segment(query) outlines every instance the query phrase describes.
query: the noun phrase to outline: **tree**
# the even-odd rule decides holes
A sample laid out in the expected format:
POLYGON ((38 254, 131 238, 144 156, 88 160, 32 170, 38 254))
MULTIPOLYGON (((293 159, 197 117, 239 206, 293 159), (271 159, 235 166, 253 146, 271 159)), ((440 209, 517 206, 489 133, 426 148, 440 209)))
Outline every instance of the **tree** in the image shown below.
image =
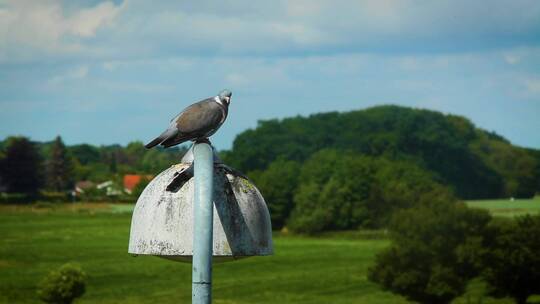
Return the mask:
POLYGON ((353 155, 332 150, 322 150, 316 154, 304 164, 301 174, 300 185, 294 198, 295 206, 289 221, 289 227, 294 231, 306 233, 316 233, 326 230, 335 230, 354 229, 365 223, 369 217, 369 212, 367 208, 373 176, 371 166, 371 158, 353 155))
POLYGON ((512 221, 500 221, 492 223, 495 239, 490 245, 483 260, 483 264, 484 268, 482 276, 488 284, 490 294, 497 297, 502 297, 509 296, 515 299, 518 304, 526 303, 527 299, 531 294, 540 294, 540 215, 532 216, 528 215, 512 221))
POLYGON ((62 191, 67 189, 73 186, 72 166, 71 159, 67 154, 67 150, 60 136, 57 136, 54 141, 51 149, 51 153, 50 157, 47 161, 46 175, 47 183, 48 187, 56 191, 62 191))
POLYGON ((264 171, 259 174, 247 174, 252 178, 264 197, 268 205, 272 223, 272 227, 280 229, 285 223, 294 205, 293 200, 294 195, 299 179, 300 166, 297 162, 280 159, 275 161, 264 171))
POLYGON ((138 198, 142 193, 147 186, 151 181, 151 178, 144 176, 143 176, 139 182, 136 185, 132 191, 131 195, 136 198, 138 198))
POLYGON ((4 160, 3 171, 3 181, 7 187, 7 192, 17 193, 36 194, 39 190, 42 184, 41 169, 41 158, 35 144, 25 137, 12 137, 7 139, 7 146, 4 160))
POLYGON ((486 227, 490 220, 489 214, 485 210, 469 209, 464 204, 448 202, 444 203, 438 202, 434 204, 426 204, 406 210, 399 210, 389 226, 392 242, 392 246, 376 256, 375 264, 369 271, 368 279, 380 284, 386 289, 403 295, 409 299, 423 303, 447 303, 464 292, 468 280, 478 275, 479 269, 474 253, 478 252, 475 248, 480 248, 486 227))
POLYGON ((98 148, 94 146, 87 144, 81 144, 79 145, 69 146, 69 150, 73 158, 77 160, 81 165, 87 165, 91 163, 100 162, 100 152, 98 148))
POLYGON ((360 155, 354 153, 328 149, 317 152, 302 166, 299 182, 294 199, 294 208, 289 221, 289 226, 293 231, 308 233, 316 233, 325 230, 334 230, 355 229, 359 227, 374 228, 386 226, 393 212, 397 210, 413 207, 427 202, 434 203, 454 202, 455 199, 450 190, 436 181, 434 175, 412 162, 390 160, 385 158, 360 155))
POLYGON ((433 204, 440 203, 455 202, 456 198, 449 188, 442 185, 440 179, 434 174, 422 168, 413 162, 409 161, 398 161, 380 158, 375 163, 376 167, 374 181, 374 186, 372 190, 369 208, 372 215, 369 220, 373 221, 372 226, 376 227, 387 226, 393 211, 408 208, 425 204, 433 204))
POLYGON ((5 185, 3 178, 4 178, 5 164, 6 166, 5 160, 5 156, 2 145, 0 145, 0 192, 3 191, 4 191, 5 185))
POLYGON ((145 148, 143 143, 139 141, 134 141, 136 142, 130 142, 124 149, 126 156, 126 160, 127 160, 126 164, 135 169, 140 172, 142 160, 145 154, 148 150, 145 148))
POLYGON ((501 194, 506 197, 528 198, 533 197, 537 189, 539 163, 534 154, 532 149, 528 150, 512 146, 506 142, 494 140, 485 134, 479 134, 479 139, 471 147, 472 151, 479 156, 500 175, 505 177, 504 184, 501 190, 501 194))
POLYGON ((109 171, 114 174, 118 173, 117 172, 117 154, 115 152, 111 152, 110 154, 109 171))

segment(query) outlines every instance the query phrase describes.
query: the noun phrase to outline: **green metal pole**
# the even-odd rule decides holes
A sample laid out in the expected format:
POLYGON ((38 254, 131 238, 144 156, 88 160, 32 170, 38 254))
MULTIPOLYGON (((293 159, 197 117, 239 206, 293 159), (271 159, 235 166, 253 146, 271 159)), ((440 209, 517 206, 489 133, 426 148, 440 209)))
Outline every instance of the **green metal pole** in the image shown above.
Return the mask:
POLYGON ((194 217, 193 253, 192 274, 192 304, 211 304, 211 279, 212 275, 213 233, 213 152, 211 145, 205 142, 201 143, 196 143, 193 150, 194 156, 194 176, 195 182, 194 205, 194 217))

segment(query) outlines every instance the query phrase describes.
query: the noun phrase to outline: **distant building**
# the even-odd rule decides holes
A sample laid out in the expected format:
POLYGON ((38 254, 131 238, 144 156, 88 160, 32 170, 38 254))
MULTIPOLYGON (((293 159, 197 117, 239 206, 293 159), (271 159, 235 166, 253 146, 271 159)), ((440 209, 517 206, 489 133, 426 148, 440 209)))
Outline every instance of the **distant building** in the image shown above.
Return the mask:
POLYGON ((115 187, 113 181, 109 180, 109 181, 104 182, 97 185, 96 188, 100 190, 102 189, 106 189, 106 195, 109 196, 115 196, 123 194, 121 193, 123 192, 116 188, 115 187))
POLYGON ((113 183, 110 179, 109 181, 107 181, 100 183, 95 187, 100 190, 103 189, 107 189, 105 188, 109 187, 113 185, 113 183))
POLYGON ((131 194, 134 188, 143 180, 150 180, 154 177, 151 175, 141 175, 129 174, 124 176, 123 182, 124 186, 124 190, 126 193, 131 194))
POLYGON ((81 194, 85 192, 85 190, 89 190, 90 189, 95 188, 96 185, 93 182, 85 180, 83 181, 76 182, 75 186, 75 190, 76 194, 81 194))

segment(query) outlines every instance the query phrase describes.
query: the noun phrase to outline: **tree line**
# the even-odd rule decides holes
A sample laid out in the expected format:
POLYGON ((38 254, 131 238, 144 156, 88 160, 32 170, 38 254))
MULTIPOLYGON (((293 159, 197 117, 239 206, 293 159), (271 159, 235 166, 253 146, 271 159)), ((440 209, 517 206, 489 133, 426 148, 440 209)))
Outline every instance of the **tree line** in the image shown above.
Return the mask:
POLYGON ((25 194, 36 197, 41 191, 63 192, 72 190, 77 181, 91 181, 97 183, 113 180, 119 183, 124 174, 137 174, 154 175, 180 160, 186 147, 177 147, 169 149, 145 149, 142 142, 132 142, 125 146, 118 145, 100 146, 85 144, 66 146, 59 135, 52 142, 35 142, 26 137, 19 136, 15 137, 9 137, 0 142, 0 186, 4 192, 25 194))
POLYGON ((267 170, 273 162, 282 159, 303 163, 321 149, 335 149, 339 151, 351 151, 358 154, 400 161, 411 162, 428 171, 443 184, 447 186, 461 199, 472 199, 514 197, 532 197, 540 188, 540 150, 522 148, 513 145, 506 139, 494 133, 477 128, 466 118, 454 115, 446 115, 439 112, 395 106, 378 106, 363 110, 344 112, 335 112, 315 114, 308 117, 298 117, 260 121, 257 127, 240 133, 235 139, 231 151, 224 151, 224 159, 231 165, 245 172, 267 170))
POLYGON ((293 231, 311 234, 329 230, 345 230, 361 228, 377 228, 384 227, 395 210, 412 207, 427 200, 448 201, 457 200, 451 190, 437 181, 433 174, 412 162, 357 154, 351 151, 341 151, 333 149, 324 149, 315 153, 303 163, 282 159, 275 160, 266 170, 252 171, 248 175, 260 189, 268 204, 274 229, 279 229, 285 226, 293 231))

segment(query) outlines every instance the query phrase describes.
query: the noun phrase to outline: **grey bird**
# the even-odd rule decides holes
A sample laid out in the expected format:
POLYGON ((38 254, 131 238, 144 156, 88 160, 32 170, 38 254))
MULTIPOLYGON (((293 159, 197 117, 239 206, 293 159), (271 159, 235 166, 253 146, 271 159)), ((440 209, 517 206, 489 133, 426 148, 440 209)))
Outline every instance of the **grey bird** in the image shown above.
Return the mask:
POLYGON ((217 96, 208 98, 193 104, 189 106, 171 120, 168 128, 160 135, 144 146, 148 149, 160 145, 167 148, 184 142, 190 140, 194 141, 208 138, 216 132, 224 122, 228 114, 228 109, 232 94, 229 90, 223 90, 217 96))

